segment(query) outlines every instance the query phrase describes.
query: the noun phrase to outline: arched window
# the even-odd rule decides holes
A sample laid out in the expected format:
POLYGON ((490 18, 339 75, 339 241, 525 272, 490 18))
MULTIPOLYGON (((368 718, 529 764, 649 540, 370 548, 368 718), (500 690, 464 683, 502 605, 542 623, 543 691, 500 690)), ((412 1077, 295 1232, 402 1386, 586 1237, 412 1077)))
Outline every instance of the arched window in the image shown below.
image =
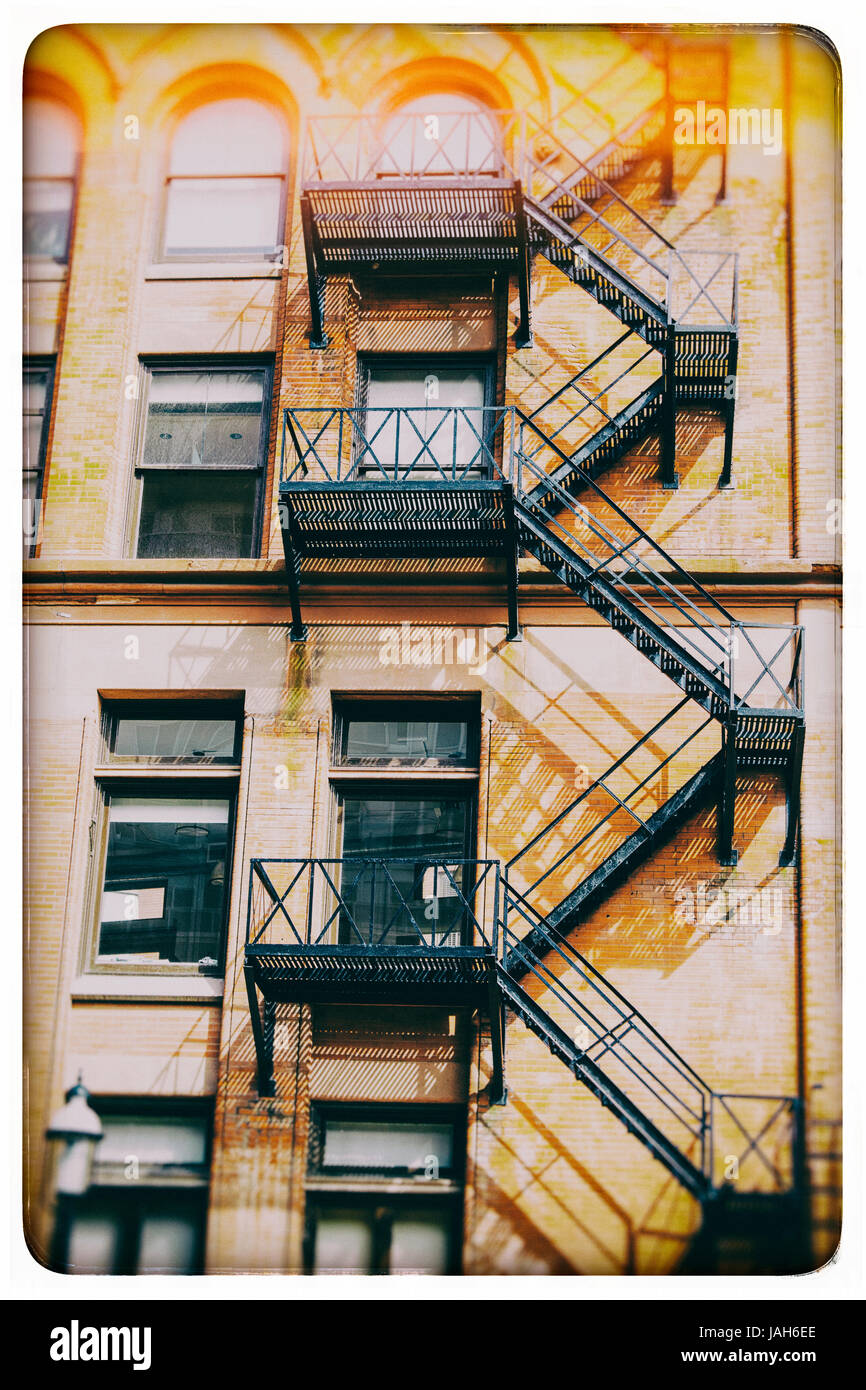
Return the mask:
POLYGON ((168 172, 163 237, 163 256, 171 258, 272 257, 283 240, 287 151, 286 130, 275 110, 251 99, 226 99, 200 106, 180 122, 173 137, 168 172))
POLYGON ((478 101, 459 93, 438 91, 408 100, 389 116, 384 124, 384 173, 390 171, 396 175, 409 173, 420 176, 440 177, 455 175, 498 175, 502 167, 502 144, 499 126, 494 116, 478 101))
POLYGON ((65 262, 68 257, 78 155, 81 139, 80 123, 67 107, 54 100, 32 97, 24 101, 23 125, 24 145, 23 153, 24 203, 23 247, 25 256, 65 262))

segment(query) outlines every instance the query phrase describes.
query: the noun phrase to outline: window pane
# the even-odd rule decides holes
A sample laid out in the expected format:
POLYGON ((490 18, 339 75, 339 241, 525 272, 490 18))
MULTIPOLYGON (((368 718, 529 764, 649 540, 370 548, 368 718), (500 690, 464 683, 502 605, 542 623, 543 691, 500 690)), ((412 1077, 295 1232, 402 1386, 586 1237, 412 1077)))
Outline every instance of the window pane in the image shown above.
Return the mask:
POLYGON ((271 255, 282 242, 282 230, 279 224, 283 181, 277 178, 172 179, 168 184, 165 232, 165 253, 169 255, 193 255, 222 254, 271 255))
POLYGON ((348 1168, 366 1171, 398 1170, 433 1178, 446 1176, 453 1164, 453 1126, 449 1124, 392 1122, 384 1125, 380 1122, 326 1118, 323 1168, 348 1168))
POLYGON ((115 1272, 119 1262, 122 1242, 122 1220, 119 1212, 112 1209, 112 1203, 89 1197, 85 1200, 90 1210, 79 1210, 76 1214, 70 1233, 67 1264, 70 1272, 78 1274, 105 1274, 115 1272))
POLYGON ((491 428, 481 408, 484 404, 486 375, 481 370, 443 366, 430 362, 423 365, 402 367, 371 367, 367 389, 367 406, 364 425, 365 441, 371 443, 371 452, 359 459, 362 472, 379 465, 388 471, 412 469, 412 477, 432 472, 437 476, 471 468, 484 469, 490 464, 487 452, 492 441, 485 441, 485 427, 491 428), (399 419, 389 413, 396 407, 405 412, 399 419))
POLYGON ((318 1214, 313 1265, 315 1273, 369 1273, 372 1269, 373 1251, 372 1214, 348 1209, 332 1209, 318 1214))
POLYGON ((114 1163, 125 1164, 132 1156, 142 1164, 177 1165, 204 1165, 207 1155, 207 1127, 204 1119, 193 1119, 187 1116, 162 1116, 156 1117, 102 1115, 103 1136, 96 1148, 94 1158, 95 1163, 114 1163))
POLYGON ((395 1216, 391 1227, 390 1271, 396 1274, 444 1274, 448 1273, 449 1219, 448 1214, 417 1209, 401 1210, 395 1216))
POLYGON ((429 866, 428 859, 458 861, 465 858, 470 806, 468 799, 428 796, 399 799, 382 795, 346 796, 342 804, 343 858, 370 857, 388 860, 387 867, 376 863, 357 869, 345 864, 341 890, 345 909, 340 918, 340 940, 346 943, 367 944, 460 946, 466 926, 465 904, 458 890, 462 884, 462 867, 454 862, 447 869, 429 866))
POLYGON ((258 473, 214 473, 201 470, 195 473, 146 473, 143 478, 141 511, 137 555, 143 558, 175 558, 194 557, 235 558, 248 557, 252 554, 258 473))
POLYGON ((344 757, 349 761, 372 759, 385 759, 398 763, 402 761, 416 762, 427 759, 443 762, 466 763, 468 756, 468 722, 464 720, 375 720, 347 719, 344 757))
POLYGON ((150 1209, 144 1215, 141 1223, 137 1270, 138 1274, 193 1274, 197 1272, 202 1220, 198 1199, 189 1198, 185 1208, 175 1201, 165 1208, 156 1197, 147 1202, 150 1209))
POLYGON ((72 181, 58 180, 46 181, 27 179, 25 183, 23 193, 24 216, 23 221, 23 252, 29 256, 42 256, 64 261, 67 255, 73 191, 72 181))
POLYGON ((225 911, 228 843, 229 800, 223 799, 115 797, 110 804, 108 842, 100 919, 98 960, 142 964, 174 962, 215 966, 220 955, 225 911))
POLYGON ((80 125, 69 109, 57 102, 40 98, 27 98, 23 108, 23 169, 26 178, 74 177, 77 155, 80 143, 80 125))
POLYGON ((276 112, 256 101, 241 98, 213 102, 197 108, 178 125, 172 144, 170 174, 257 174, 280 173, 286 164, 284 128, 276 112))
POLYGON ((115 725, 112 750, 116 756, 132 758, 157 758, 169 760, 180 760, 184 759, 234 761, 237 723, 235 719, 174 718, 118 717, 115 725))
POLYGON ((259 371, 164 372, 154 371, 151 377, 143 461, 145 465, 184 467, 215 466, 257 466, 259 462, 265 376, 259 371))

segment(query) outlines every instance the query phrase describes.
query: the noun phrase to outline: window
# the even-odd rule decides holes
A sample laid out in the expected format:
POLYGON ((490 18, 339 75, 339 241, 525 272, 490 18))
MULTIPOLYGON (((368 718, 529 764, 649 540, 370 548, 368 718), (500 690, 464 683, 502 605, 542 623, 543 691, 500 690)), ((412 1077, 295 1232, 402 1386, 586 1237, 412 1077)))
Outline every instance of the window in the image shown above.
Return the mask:
POLYGON ((70 1272, 82 1274, 194 1274, 203 1272, 204 1240, 207 1204, 210 1140, 212 1125, 210 1102, 144 1102, 97 1099, 93 1102, 101 1117, 104 1135, 95 1152, 91 1189, 78 1203, 70 1230, 66 1266, 70 1272))
POLYGON ((267 448, 271 368, 248 365, 217 366, 189 364, 182 366, 153 366, 148 369, 147 409, 139 464, 136 473, 139 488, 137 554, 141 558, 237 558, 253 556, 258 546, 267 448))
POLYGON ((167 258, 200 259, 273 257, 283 243, 287 156, 285 126, 276 112, 267 106, 249 99, 220 100, 198 108, 179 123, 172 142, 167 181, 162 254, 167 258))
POLYGON ((24 147, 23 156, 24 190, 23 250, 26 257, 65 262, 68 258, 77 164, 81 134, 79 125, 72 112, 58 102, 39 98, 29 98, 25 100, 23 117, 24 147))
POLYGON ((435 355, 420 357, 369 357, 360 364, 358 390, 364 417, 364 439, 357 444, 358 473, 383 478, 383 470, 414 478, 488 476, 495 465, 495 412, 489 409, 493 403, 494 373, 490 359, 435 355))
POLYGON ((436 701, 410 700, 392 700, 338 703, 335 707, 335 733, 334 758, 339 765, 362 767, 478 767, 478 729, 477 702, 448 699, 436 701))
POLYGON ((379 1105, 350 1106, 321 1104, 313 1107, 307 1181, 306 1267, 312 1273, 417 1274, 449 1274, 459 1272, 465 1115, 451 1106, 379 1105))
POLYGON ((334 745, 337 856, 342 860, 341 911, 339 918, 339 942, 348 944, 461 946, 469 930, 469 893, 464 899, 463 889, 475 880, 472 872, 466 873, 465 862, 474 860, 478 745, 478 702, 396 700, 337 704, 334 745), (419 781, 414 774, 419 767, 440 775, 419 781), (368 769, 370 776, 351 776, 351 769, 368 769))
POLYGON ((240 724, 238 709, 219 702, 144 702, 108 704, 104 712, 107 769, 99 774, 102 808, 101 859, 91 968, 101 972, 140 971, 176 974, 218 974, 222 964, 227 913, 240 724), (225 775, 205 781, 194 770, 216 764, 225 775), (140 773, 133 782, 128 776, 134 766, 140 773))
POLYGON ((38 536, 49 419, 53 385, 54 366, 53 362, 32 360, 25 361, 23 373, 23 519, 25 542, 33 549, 38 536))
POLYGON ((398 176, 407 173, 419 176, 482 175, 493 177, 501 173, 503 160, 501 135, 497 121, 480 102, 458 93, 438 91, 409 100, 388 118, 384 126, 380 176, 398 176))

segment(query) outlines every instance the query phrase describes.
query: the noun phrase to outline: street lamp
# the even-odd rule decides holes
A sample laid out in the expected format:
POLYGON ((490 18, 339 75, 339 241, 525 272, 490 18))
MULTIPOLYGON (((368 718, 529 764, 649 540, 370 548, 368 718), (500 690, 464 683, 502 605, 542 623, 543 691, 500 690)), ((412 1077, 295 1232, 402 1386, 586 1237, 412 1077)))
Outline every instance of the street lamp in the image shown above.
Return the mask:
POLYGON ((52 1244, 52 1266, 65 1272, 68 1259, 68 1247, 76 1202, 88 1191, 95 1148, 104 1134, 100 1117, 90 1105, 90 1095, 79 1072, 76 1084, 66 1093, 65 1104, 54 1114, 46 1134, 47 1139, 62 1141, 63 1146, 58 1156, 55 1183, 57 1207, 52 1244))

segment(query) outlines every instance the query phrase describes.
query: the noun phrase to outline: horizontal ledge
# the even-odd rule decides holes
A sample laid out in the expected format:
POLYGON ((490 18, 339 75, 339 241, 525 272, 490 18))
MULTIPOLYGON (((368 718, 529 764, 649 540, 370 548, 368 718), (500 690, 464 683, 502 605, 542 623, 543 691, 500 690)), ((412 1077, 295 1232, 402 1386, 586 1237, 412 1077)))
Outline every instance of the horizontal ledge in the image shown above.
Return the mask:
POLYGON ((94 1002, 201 1004, 221 1004, 224 991, 223 977, 145 975, 105 973, 80 976, 73 981, 70 992, 73 1001, 94 1002))
POLYGON ((285 269, 280 265, 272 262, 221 262, 179 262, 151 263, 144 271, 144 281, 215 280, 281 279, 285 269))

